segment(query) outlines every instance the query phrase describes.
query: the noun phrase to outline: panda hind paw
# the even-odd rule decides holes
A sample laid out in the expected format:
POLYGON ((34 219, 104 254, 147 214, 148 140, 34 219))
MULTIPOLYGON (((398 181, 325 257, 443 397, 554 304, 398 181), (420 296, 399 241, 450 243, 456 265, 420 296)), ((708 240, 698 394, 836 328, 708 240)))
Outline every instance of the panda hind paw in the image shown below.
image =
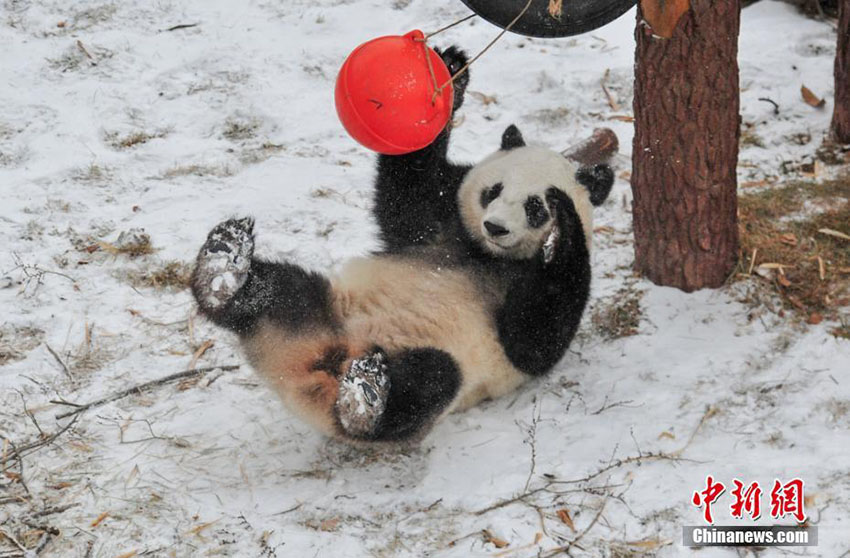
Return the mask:
POLYGON ((386 356, 381 350, 372 353, 352 361, 348 371, 342 377, 339 384, 339 392, 335 409, 341 426, 347 434, 360 438, 367 438, 374 433, 381 417, 385 411, 391 382, 387 373, 386 356))
POLYGON ((254 245, 253 232, 254 221, 251 216, 239 219, 230 219, 215 226, 210 232, 198 255, 192 281, 195 294, 201 306, 214 311, 224 306, 244 284, 249 274, 254 245))

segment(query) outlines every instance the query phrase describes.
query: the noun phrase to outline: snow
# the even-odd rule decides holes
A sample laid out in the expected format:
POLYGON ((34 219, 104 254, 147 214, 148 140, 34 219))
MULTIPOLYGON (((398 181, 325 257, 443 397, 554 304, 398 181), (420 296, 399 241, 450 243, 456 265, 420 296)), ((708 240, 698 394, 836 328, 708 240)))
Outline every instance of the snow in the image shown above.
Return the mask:
MULTIPOLYGON (((645 293, 639 335, 609 342, 586 322, 568 354, 552 375, 505 398, 445 419, 416 449, 368 452, 326 440, 290 416, 248 368, 207 374, 197 382, 167 385, 86 411, 66 433, 23 459, 28 498, 20 503, 8 499, 25 493, 11 461, 0 482, 0 532, 26 538, 25 520, 59 529, 40 555, 112 557, 131 552, 155 556, 494 556, 530 556, 567 543, 577 535, 555 515, 566 509, 583 535, 574 556, 738 556, 732 549, 681 547, 681 526, 701 524, 701 511, 689 502, 709 473, 724 483, 805 479, 809 516, 820 526, 820 547, 792 551, 807 556, 839 556, 850 550, 847 534, 850 508, 850 344, 828 335, 829 323, 804 328, 770 314, 756 314, 738 301, 742 287, 686 294, 630 277, 632 255, 628 184, 621 179, 595 221, 614 230, 595 238, 593 300, 603 300, 631 281, 645 293), (582 479, 609 465, 610 469, 586 482, 552 485, 515 503, 476 513, 550 481, 582 479), (481 539, 482 528, 511 544, 502 550, 481 539), (73 505, 63 512, 34 516, 47 507, 73 505), (653 459, 660 452, 682 460, 653 459)), ((376 248, 375 227, 369 217, 373 156, 345 135, 331 107, 335 72, 352 47, 375 36, 438 28, 467 14, 460 2, 344 0, 129 2, 7 0, 0 29, 0 135, 2 348, 13 344, 23 358, 0 365, 0 437, 18 445, 56 431, 68 422, 53 417, 69 409, 50 400, 83 403, 189 367, 243 363, 234 339, 195 316, 190 293, 132 285, 127 275, 175 261, 191 262, 210 228, 224 218, 251 214, 257 220, 258 252, 323 269, 376 248), (135 257, 87 249, 136 227, 150 234, 156 253, 135 257), (47 348, 69 366, 70 378, 47 348)), ((529 140, 564 148, 605 124, 620 136, 619 171, 628 169, 633 125, 607 117, 631 113, 634 11, 604 28, 569 40, 536 40, 507 35, 473 67, 470 89, 497 98, 494 104, 469 95, 451 146, 454 158, 475 161, 495 149, 503 128, 515 122, 529 140), (604 79, 620 110, 611 110, 599 82, 604 79)), ((804 19, 786 4, 764 0, 744 10, 740 49, 743 121, 753 125, 764 146, 746 145, 741 152, 741 180, 778 176, 780 163, 812 155, 831 114, 834 33, 831 24, 804 19), (801 84, 828 100, 820 111, 799 100, 801 84), (812 135, 802 146, 788 140, 795 134, 812 135)), ((434 45, 459 44, 471 53, 481 49, 498 31, 479 19, 434 37, 434 45)), ((714 510, 719 524, 744 523, 728 516, 729 492, 714 510)), ((791 549, 767 549, 758 556, 782 556, 791 549)), ((0 555, 16 546, 0 537, 0 555)))

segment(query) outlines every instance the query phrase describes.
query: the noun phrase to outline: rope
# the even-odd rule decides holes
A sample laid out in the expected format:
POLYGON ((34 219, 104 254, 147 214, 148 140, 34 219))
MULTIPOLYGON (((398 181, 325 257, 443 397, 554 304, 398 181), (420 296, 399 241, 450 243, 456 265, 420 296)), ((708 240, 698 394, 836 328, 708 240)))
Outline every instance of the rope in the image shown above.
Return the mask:
POLYGON ((473 13, 465 17, 439 29, 426 35, 423 42, 428 40, 431 37, 443 32, 472 18, 477 16, 477 14, 473 13))
MULTIPOLYGON (((528 0, 524 7, 514 19, 492 40, 478 53, 444 83, 438 86, 432 64, 430 58, 426 52, 426 58, 435 90, 431 100, 433 105, 437 97, 441 94, 445 87, 452 83, 461 75, 476 61, 494 45, 506 33, 522 18, 531 6, 534 0, 528 0)), ((426 43, 429 38, 468 20, 477 14, 472 14, 435 31, 425 36, 420 42, 426 43)))

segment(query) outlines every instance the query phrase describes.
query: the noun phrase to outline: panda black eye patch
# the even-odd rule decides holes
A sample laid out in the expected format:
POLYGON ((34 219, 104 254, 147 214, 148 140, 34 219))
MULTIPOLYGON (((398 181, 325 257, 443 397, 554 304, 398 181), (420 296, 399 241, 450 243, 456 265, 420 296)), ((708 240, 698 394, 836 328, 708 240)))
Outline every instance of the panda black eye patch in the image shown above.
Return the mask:
POLYGON ((549 214, 543 201, 537 196, 530 196, 525 202, 524 207, 529 225, 533 228, 538 228, 544 225, 549 219, 549 214))
POLYGON ((498 198, 502 191, 503 187, 502 183, 496 183, 496 184, 482 191, 480 201, 482 208, 486 208, 491 202, 498 198))

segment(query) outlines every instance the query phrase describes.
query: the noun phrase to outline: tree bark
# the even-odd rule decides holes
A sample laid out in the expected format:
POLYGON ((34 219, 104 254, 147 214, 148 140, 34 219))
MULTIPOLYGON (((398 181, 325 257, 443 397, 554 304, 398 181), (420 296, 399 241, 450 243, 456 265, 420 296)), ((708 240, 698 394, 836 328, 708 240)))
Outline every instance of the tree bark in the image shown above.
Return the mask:
POLYGON ((721 286, 735 267, 738 255, 737 204, 737 185, 736 172, 740 124, 737 49, 740 18, 739 0, 691 0, 689 10, 678 20, 669 39, 658 38, 644 18, 640 4, 652 2, 668 5, 661 0, 641 0, 638 8, 634 106, 635 124, 632 178, 636 269, 655 283, 688 291, 721 286))
POLYGON ((839 11, 838 38, 834 69, 835 89, 834 109, 831 127, 832 138, 841 143, 850 143, 850 0, 840 0, 839 11))

